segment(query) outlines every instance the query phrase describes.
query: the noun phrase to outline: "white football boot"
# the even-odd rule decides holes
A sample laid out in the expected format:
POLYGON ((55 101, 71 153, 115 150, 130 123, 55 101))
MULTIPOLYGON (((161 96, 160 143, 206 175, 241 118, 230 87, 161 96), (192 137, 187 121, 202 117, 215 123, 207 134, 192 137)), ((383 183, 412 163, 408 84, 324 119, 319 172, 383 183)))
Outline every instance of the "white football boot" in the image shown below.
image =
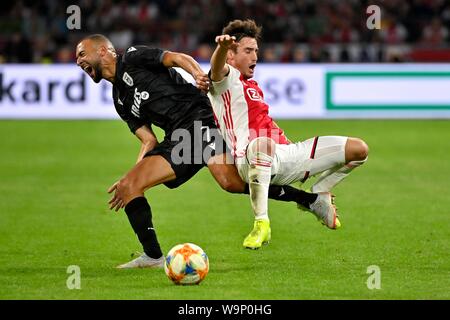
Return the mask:
POLYGON ((121 269, 144 268, 163 268, 165 260, 163 255, 159 259, 154 259, 148 256, 144 253, 143 252, 140 256, 134 259, 129 262, 122 264, 116 267, 116 268, 121 269))
POLYGON ((310 205, 310 210, 308 210, 316 216, 318 220, 321 220, 322 224, 326 225, 329 229, 335 229, 340 228, 341 224, 338 218, 336 207, 333 203, 333 195, 329 192, 320 192, 315 202, 310 205))

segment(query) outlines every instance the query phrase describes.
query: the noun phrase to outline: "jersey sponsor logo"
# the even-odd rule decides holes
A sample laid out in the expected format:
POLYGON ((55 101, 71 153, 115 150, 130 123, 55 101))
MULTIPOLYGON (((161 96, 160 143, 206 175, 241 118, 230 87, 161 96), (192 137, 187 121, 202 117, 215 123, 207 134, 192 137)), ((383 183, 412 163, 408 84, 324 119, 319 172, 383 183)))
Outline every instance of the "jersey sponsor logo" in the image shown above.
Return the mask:
POLYGON ((134 51, 138 51, 137 50, 136 48, 132 46, 133 47, 130 47, 127 51, 127 53, 134 51))
POLYGON ((262 101, 262 100, 257 90, 253 88, 247 88, 246 91, 249 98, 254 101, 262 101))
POLYGON ((140 117, 140 112, 139 110, 142 100, 147 100, 149 97, 149 93, 146 91, 138 92, 137 88, 135 88, 134 99, 134 100, 131 112, 137 117, 140 117))
POLYGON ((123 77, 124 78, 122 78, 125 83, 129 86, 133 86, 134 84, 133 78, 126 72, 124 72, 123 77))
POLYGON ((146 91, 142 91, 141 94, 141 99, 143 100, 147 100, 149 97, 149 93, 146 91))

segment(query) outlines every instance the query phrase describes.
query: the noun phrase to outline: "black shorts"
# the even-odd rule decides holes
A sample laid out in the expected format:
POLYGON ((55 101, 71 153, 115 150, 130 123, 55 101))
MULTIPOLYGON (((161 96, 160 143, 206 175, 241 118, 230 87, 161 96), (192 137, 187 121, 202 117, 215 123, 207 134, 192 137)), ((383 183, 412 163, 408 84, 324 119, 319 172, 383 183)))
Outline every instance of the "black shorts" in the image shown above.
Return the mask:
POLYGON ((163 184, 169 188, 176 188, 191 178, 202 168, 207 165, 210 158, 214 156, 229 152, 223 139, 212 117, 196 121, 186 128, 179 128, 168 134, 160 144, 152 150, 146 153, 144 157, 155 155, 161 155, 169 162, 176 175, 176 179, 163 184))

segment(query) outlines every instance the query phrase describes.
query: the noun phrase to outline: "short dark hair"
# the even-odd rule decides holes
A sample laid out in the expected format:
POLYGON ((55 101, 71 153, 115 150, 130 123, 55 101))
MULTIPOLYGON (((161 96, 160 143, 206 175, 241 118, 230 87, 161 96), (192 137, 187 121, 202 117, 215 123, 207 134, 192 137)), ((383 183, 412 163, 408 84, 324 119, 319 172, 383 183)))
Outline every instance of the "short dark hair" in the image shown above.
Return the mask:
POLYGON ((80 42, 85 40, 89 40, 92 41, 97 44, 102 43, 106 44, 107 47, 115 52, 115 49, 111 41, 105 36, 101 34, 92 34, 83 38, 80 42))
POLYGON ((240 41, 242 38, 247 37, 253 38, 258 41, 261 35, 262 27, 258 26, 254 20, 249 19, 245 20, 234 20, 229 22, 227 26, 222 29, 222 34, 227 34, 231 36, 236 36, 236 41, 240 41))
POLYGON ((82 40, 90 40, 96 42, 110 42, 110 40, 105 36, 101 34, 92 34, 87 36, 82 40))

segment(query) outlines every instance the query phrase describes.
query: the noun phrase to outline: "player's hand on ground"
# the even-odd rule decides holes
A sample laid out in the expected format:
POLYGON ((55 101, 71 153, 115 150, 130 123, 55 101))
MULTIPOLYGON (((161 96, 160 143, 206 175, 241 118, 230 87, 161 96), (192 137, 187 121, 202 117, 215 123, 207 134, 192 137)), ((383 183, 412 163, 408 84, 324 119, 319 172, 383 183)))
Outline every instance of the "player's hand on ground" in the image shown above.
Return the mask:
POLYGON ((232 46, 236 44, 236 37, 225 34, 226 35, 220 35, 215 38, 215 42, 222 47, 226 49, 228 49, 232 46))
POLYGON ((108 193, 110 193, 114 192, 114 196, 110 199, 108 203, 110 207, 110 211, 111 210, 115 209, 116 212, 120 209, 124 207, 125 205, 124 201, 121 198, 117 188, 120 181, 116 181, 108 190, 108 193))
POLYGON ((203 73, 198 73, 193 75, 194 78, 196 82, 197 88, 206 93, 208 92, 209 88, 209 79, 208 75, 202 72, 203 73))

